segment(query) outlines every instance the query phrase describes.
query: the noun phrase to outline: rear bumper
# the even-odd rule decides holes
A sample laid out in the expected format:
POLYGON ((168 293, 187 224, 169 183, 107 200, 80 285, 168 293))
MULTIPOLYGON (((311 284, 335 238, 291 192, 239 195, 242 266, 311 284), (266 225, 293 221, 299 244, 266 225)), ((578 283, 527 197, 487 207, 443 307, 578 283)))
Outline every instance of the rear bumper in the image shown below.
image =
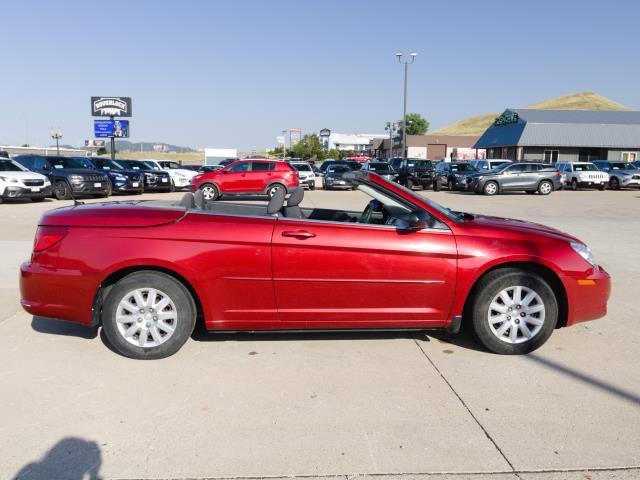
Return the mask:
POLYGON ((586 276, 566 276, 561 278, 566 290, 568 303, 568 313, 567 326, 583 322, 600 318, 606 315, 607 311, 607 303, 609 299, 611 290, 611 280, 609 275, 601 266, 597 270, 593 270, 591 274, 586 276))
POLYGON ((21 304, 25 311, 33 315, 64 320, 85 325, 92 325, 92 306, 96 288, 79 270, 58 269, 40 266, 30 262, 26 262, 21 265, 20 272, 20 282, 21 304))
POLYGON ((39 198, 43 198, 49 196, 53 193, 50 185, 45 187, 12 187, 13 186, 6 187, 2 193, 1 197, 4 199, 39 198), (38 191, 33 191, 34 188, 38 188, 38 191))

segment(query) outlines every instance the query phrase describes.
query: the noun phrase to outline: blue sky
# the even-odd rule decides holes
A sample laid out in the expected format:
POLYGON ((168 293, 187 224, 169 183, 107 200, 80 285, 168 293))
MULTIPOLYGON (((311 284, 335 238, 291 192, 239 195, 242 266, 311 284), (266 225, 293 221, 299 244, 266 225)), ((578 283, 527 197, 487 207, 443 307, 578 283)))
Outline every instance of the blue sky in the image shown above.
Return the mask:
POLYGON ((639 2, 633 1, 386 1, 217 1, 41 2, 0 0, 2 15, 0 144, 50 144, 49 128, 60 126, 64 133, 63 143, 80 144, 92 135, 90 95, 132 96, 131 141, 159 141, 194 147, 236 147, 244 150, 272 146, 281 129, 300 126, 305 134, 327 127, 340 132, 384 132, 384 122, 402 117, 402 71, 394 56, 395 51, 419 52, 409 74, 409 111, 426 115, 434 129, 474 114, 488 113, 578 91, 591 90, 640 110, 639 2))

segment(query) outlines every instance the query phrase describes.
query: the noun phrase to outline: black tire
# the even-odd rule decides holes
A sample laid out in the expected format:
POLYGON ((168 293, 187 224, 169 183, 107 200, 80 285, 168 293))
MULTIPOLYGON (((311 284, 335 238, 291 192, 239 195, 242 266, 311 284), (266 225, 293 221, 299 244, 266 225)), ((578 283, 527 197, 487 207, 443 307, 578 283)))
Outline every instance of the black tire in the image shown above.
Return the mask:
POLYGON ((315 184, 309 184, 309 189, 310 191, 315 190, 316 186, 315 188, 315 184))
POLYGON ((539 183, 538 188, 537 190, 539 194, 544 195, 548 195, 553 192, 553 183, 547 180, 544 180, 539 183))
POLYGON ((482 277, 474 289, 476 293, 472 301, 470 312, 473 329, 475 335, 482 345, 492 352, 506 355, 525 354, 535 350, 544 344, 553 332, 556 326, 558 318, 558 306, 556 297, 552 289, 544 279, 534 272, 513 268, 501 268, 493 271, 482 277), (505 289, 516 286, 521 286, 535 291, 542 300, 545 310, 544 322, 538 332, 531 338, 520 343, 509 343, 500 339, 493 332, 489 324, 490 305, 496 296, 505 289))
POLYGON ((534 194, 537 192, 534 190, 528 190, 527 189, 526 194, 534 194))
POLYGON ((204 183, 199 186, 199 190, 202 190, 206 201, 214 201, 220 197, 220 192, 218 188, 215 184, 209 183, 204 183))
POLYGON ((610 178, 609 185, 612 190, 619 190, 620 188, 620 183, 618 178, 614 176, 610 178))
POLYGON ((598 190, 600 191, 604 191, 606 189, 606 185, 604 182, 603 184, 598 186, 598 190))
POLYGON ((110 344, 117 352, 124 356, 135 359, 149 360, 169 357, 177 352, 189 338, 195 326, 196 318, 196 309, 194 301, 188 289, 179 281, 167 274, 153 271, 139 271, 126 276, 115 284, 108 292, 102 307, 101 317, 103 329, 110 344), (174 331, 167 340, 154 347, 141 347, 129 343, 118 330, 116 315, 120 301, 130 292, 140 288, 153 288, 165 293, 170 297, 174 304, 177 312, 177 318, 174 331))
POLYGON ((576 191, 578 190, 578 183, 576 179, 574 177, 571 181, 570 186, 571 190, 576 191))
POLYGON ((274 195, 278 188, 279 189, 284 189, 285 194, 287 190, 285 186, 279 183, 275 183, 270 185, 266 188, 266 193, 269 198, 270 198, 274 195))
POLYGON ((433 190, 437 192, 442 190, 442 180, 439 178, 438 178, 434 181, 433 186, 433 190))
POLYGON ((96 196, 99 198, 107 198, 113 194, 113 191, 111 183, 110 182, 107 184, 107 188, 105 193, 96 196))
POLYGON ((414 184, 413 180, 409 179, 407 179, 406 186, 408 189, 413 190, 414 186, 414 184))
MULTIPOLYGON (((32 196, 31 201, 37 203, 42 202, 46 199, 43 197, 33 197, 32 196)), ((2 202, 1 198, 0 200, 0 204, 2 202)))
POLYGON ((69 185, 66 181, 62 180, 57 180, 54 185, 54 195, 57 200, 71 200, 71 194, 69 185))
POLYGON ((483 194, 491 196, 495 195, 499 193, 499 186, 497 182, 493 181, 487 181, 483 187, 483 194))
POLYGON ((171 192, 175 192, 176 190, 175 184, 174 184, 172 179, 170 179, 170 185, 168 191, 171 192))

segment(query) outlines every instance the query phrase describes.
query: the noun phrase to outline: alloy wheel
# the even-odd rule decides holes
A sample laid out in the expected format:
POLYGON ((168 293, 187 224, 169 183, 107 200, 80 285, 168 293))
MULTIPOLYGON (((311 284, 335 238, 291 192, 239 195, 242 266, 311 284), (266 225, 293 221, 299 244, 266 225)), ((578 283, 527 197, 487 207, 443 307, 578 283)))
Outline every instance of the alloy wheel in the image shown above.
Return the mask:
POLYGON ((275 185, 270 188, 269 187, 268 194, 269 198, 273 197, 277 191, 278 191, 283 188, 283 187, 279 185, 275 185))
POLYGON ((167 341, 173 334, 177 325, 178 313, 174 302, 165 292, 152 288, 139 288, 127 293, 120 301, 116 310, 116 322, 118 331, 125 340, 134 346, 149 348, 156 347, 167 341))
POLYGON ((203 193, 204 199, 208 201, 215 200, 217 196, 217 192, 215 188, 215 187, 207 185, 201 189, 203 193))
POLYGON ((530 340, 540 332, 545 322, 546 311, 544 303, 539 294, 532 289, 524 286, 511 286, 500 291, 491 302, 488 309, 487 318, 491 332, 501 341, 511 344, 523 343, 530 340))

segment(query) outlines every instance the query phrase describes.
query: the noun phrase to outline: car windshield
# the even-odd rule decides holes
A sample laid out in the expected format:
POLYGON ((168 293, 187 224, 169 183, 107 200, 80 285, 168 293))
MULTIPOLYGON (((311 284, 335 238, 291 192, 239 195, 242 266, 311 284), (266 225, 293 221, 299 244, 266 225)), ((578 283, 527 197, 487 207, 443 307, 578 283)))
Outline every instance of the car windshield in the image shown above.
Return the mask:
POLYGON ((20 166, 15 162, 9 159, 0 159, 0 171, 25 171, 25 169, 20 166))
POLYGON ((312 171, 312 169, 310 165, 306 163, 302 163, 304 164, 292 164, 292 165, 296 170, 301 171, 312 171))
POLYGON ((475 169, 472 165, 464 163, 462 164, 452 164, 451 167, 451 171, 455 171, 466 172, 475 171, 475 169))
POLYGON ((424 196, 419 194, 412 190, 397 183, 396 187, 401 189, 412 197, 419 201, 426 203, 434 210, 440 213, 444 216, 450 219, 458 222, 463 221, 466 214, 458 212, 455 212, 450 209, 443 206, 435 202, 424 196))
POLYGON ((635 170, 638 168, 637 167, 630 163, 622 162, 616 162, 614 163, 610 163, 610 168, 614 170, 635 170))
POLYGON ((134 170, 143 170, 145 171, 154 170, 154 169, 144 162, 135 161, 129 160, 120 160, 119 162, 128 168, 134 170))
POLYGON ((501 166, 505 165, 509 165, 512 163, 507 161, 501 161, 503 162, 497 161, 499 162, 490 162, 491 168, 494 169, 501 166))
POLYGON ((176 162, 172 162, 166 161, 168 162, 162 162, 162 166, 165 168, 170 169, 182 169, 183 167, 179 164, 176 162))
POLYGON ((114 161, 110 160, 99 160, 95 162, 99 169, 100 168, 106 170, 124 170, 125 168, 124 166, 114 161))
POLYGON ((368 171, 379 172, 390 172, 391 170, 390 166, 388 163, 378 162, 374 163, 370 163, 368 166, 368 171))
POLYGON ((348 172, 352 170, 347 166, 341 165, 331 165, 327 170, 328 173, 335 173, 342 174, 348 172))
POLYGON ((161 170, 161 168, 159 166, 152 162, 143 161, 142 163, 146 165, 152 170, 161 170))
POLYGON ((493 168, 489 171, 495 173, 503 171, 511 165, 511 163, 503 163, 505 164, 501 164, 496 167, 493 168))
POLYGON ((574 171, 578 172, 583 171, 596 171, 598 170, 596 166, 592 164, 574 164, 574 171))
POLYGON ((57 157, 55 158, 50 158, 48 159, 50 163, 54 169, 85 169, 89 168, 84 163, 82 159, 73 158, 67 157, 57 157))

